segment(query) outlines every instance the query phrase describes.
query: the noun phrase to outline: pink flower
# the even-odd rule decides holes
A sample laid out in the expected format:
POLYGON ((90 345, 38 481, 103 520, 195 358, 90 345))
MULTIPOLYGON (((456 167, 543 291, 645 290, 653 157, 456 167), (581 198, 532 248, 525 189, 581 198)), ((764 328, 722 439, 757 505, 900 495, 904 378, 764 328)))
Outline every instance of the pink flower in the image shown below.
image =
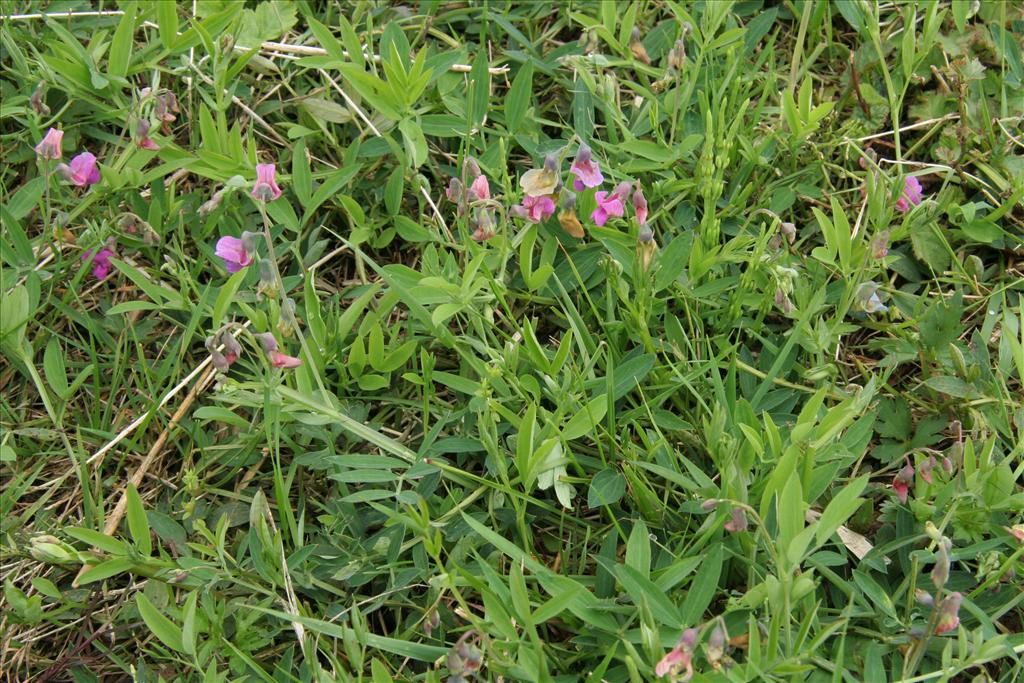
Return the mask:
POLYGON ((256 164, 257 179, 253 187, 251 195, 256 200, 265 202, 275 200, 280 197, 282 193, 275 180, 275 164, 256 164))
POLYGON ((225 268, 231 273, 237 272, 253 263, 255 249, 254 238, 249 236, 253 233, 243 233, 243 239, 227 236, 221 237, 217 242, 215 248, 215 254, 224 260, 225 268))
POLYGON ((110 261, 111 256, 114 256, 115 252, 111 249, 107 247, 103 247, 94 253, 94 250, 88 250, 84 252, 81 258, 82 261, 88 261, 92 258, 92 274, 96 279, 103 280, 109 275, 113 267, 110 261))
POLYGON ((532 223, 538 223, 552 215, 556 209, 556 205, 550 196, 535 196, 526 195, 522 201, 522 205, 513 207, 510 211, 512 214, 525 219, 532 223))
POLYGON ((936 634, 941 634, 954 630, 960 623, 958 613, 963 597, 961 593, 957 592, 953 592, 943 599, 938 608, 939 612, 939 619, 935 631, 936 634))
POLYGON ((58 165, 56 170, 64 175, 66 179, 76 186, 81 187, 98 183, 101 177, 96 158, 94 155, 88 152, 84 152, 72 158, 70 165, 62 164, 58 165))
POLYGON ((642 226, 646 225, 648 214, 648 207, 646 199, 643 193, 639 181, 636 185, 636 188, 633 194, 632 199, 638 223, 642 226))
POLYGON ((731 533, 735 533, 745 531, 748 527, 747 520, 744 511, 740 508, 733 508, 731 512, 731 519, 724 524, 724 528, 731 533))
POLYGON ((62 155, 61 149, 64 132, 54 128, 49 128, 44 138, 38 144, 35 148, 35 152, 40 158, 47 159, 60 159, 62 155))
POLYGON ((138 147, 157 152, 160 148, 158 144, 149 137, 150 124, 148 120, 141 119, 137 121, 136 134, 136 143, 138 147))
POLYGON ((299 366, 303 363, 301 359, 287 355, 279 351, 276 350, 269 353, 268 356, 273 367, 282 368, 294 368, 299 366))
POLYGON ((599 163, 592 159, 591 150, 585 143, 581 143, 576 156, 570 168, 570 172, 576 175, 572 185, 577 192, 582 192, 585 188, 591 188, 599 186, 603 181, 603 176, 600 170, 599 163))
POLYGON ((695 628, 689 628, 684 631, 676 646, 659 661, 654 669, 657 677, 671 676, 674 681, 687 682, 693 677, 692 656, 699 634, 695 628))
POLYGON ((470 186, 470 193, 474 196, 476 200, 486 200, 490 199, 490 193, 488 180, 484 175, 480 175, 474 180, 470 186))
POLYGON ((906 213, 909 209, 911 204, 915 206, 919 205, 923 198, 922 191, 922 187, 918 179, 912 175, 905 178, 905 185, 901 196, 896 203, 896 208, 900 211, 906 213))
POLYGON ((905 504, 908 498, 909 490, 909 486, 914 480, 914 476, 915 472, 913 467, 909 463, 895 475, 892 486, 900 502, 905 504))
POLYGON ((923 461, 918 467, 918 472, 924 481, 930 484, 933 484, 932 472, 938 463, 934 456, 929 456, 929 458, 923 461))
POLYGON ((597 206, 590 218, 599 226, 603 226, 610 217, 624 217, 624 206, 623 199, 628 192, 631 185, 628 181, 619 184, 611 194, 601 191, 595 192, 595 199, 597 206))

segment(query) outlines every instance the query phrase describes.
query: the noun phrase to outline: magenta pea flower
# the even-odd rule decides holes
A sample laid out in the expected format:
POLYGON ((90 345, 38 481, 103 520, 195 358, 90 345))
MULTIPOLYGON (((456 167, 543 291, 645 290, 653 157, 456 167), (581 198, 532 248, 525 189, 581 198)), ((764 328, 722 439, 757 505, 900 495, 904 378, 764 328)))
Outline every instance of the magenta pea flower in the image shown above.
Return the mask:
POLYGON ((273 367, 290 369, 300 366, 303 361, 299 358, 289 356, 280 351, 274 350, 268 354, 270 362, 273 367))
POLYGON ((632 196, 632 202, 635 210, 638 223, 642 226, 646 225, 648 214, 648 205, 639 182, 637 182, 635 191, 632 196))
POLYGON ((533 197, 529 195, 523 197, 521 205, 514 206, 510 209, 510 213, 526 220, 532 223, 537 223, 549 217, 554 213, 556 206, 553 200, 549 195, 533 197))
POLYGON ((241 239, 229 236, 222 237, 217 241, 214 254, 223 259, 225 267, 230 273, 235 273, 250 265, 254 261, 255 247, 255 233, 245 232, 241 239))
POLYGON ((84 252, 81 258, 82 261, 88 261, 92 258, 92 274, 96 279, 101 280, 105 279, 110 273, 113 267, 109 259, 116 254, 110 247, 104 247, 98 250, 88 250, 84 252))
POLYGON ((49 128, 45 136, 35 147, 35 151, 38 156, 43 159, 60 159, 62 155, 62 140, 64 132, 54 128, 49 128))
POLYGON ((581 143, 576 156, 570 168, 570 172, 576 176, 573 182, 573 187, 577 192, 581 192, 586 188, 591 188, 599 186, 603 181, 603 176, 600 170, 599 163, 592 158, 591 149, 585 143, 581 143))
POLYGON ((629 190, 631 184, 627 182, 623 182, 618 185, 612 193, 607 193, 603 191, 596 192, 594 197, 598 207, 591 213, 591 219, 599 226, 603 226, 610 217, 624 217, 624 205, 623 200, 629 190))
POLYGON ((918 472, 924 481, 930 484, 933 484, 932 472, 938 464, 937 459, 932 455, 918 466, 918 472))
POLYGON ((94 155, 88 152, 84 152, 72 158, 70 165, 66 164, 62 164, 58 165, 56 170, 62 174, 65 178, 73 184, 79 187, 83 187, 95 184, 100 181, 101 177, 96 158, 94 155))
POLYGON ((905 213, 910 209, 910 205, 917 206, 923 200, 922 187, 918 179, 913 176, 906 176, 904 188, 900 198, 896 201, 896 208, 901 212, 905 213))
POLYGON ((257 178, 252 190, 251 195, 255 200, 266 202, 278 199, 282 193, 275 180, 275 164, 257 164, 256 167, 257 178))

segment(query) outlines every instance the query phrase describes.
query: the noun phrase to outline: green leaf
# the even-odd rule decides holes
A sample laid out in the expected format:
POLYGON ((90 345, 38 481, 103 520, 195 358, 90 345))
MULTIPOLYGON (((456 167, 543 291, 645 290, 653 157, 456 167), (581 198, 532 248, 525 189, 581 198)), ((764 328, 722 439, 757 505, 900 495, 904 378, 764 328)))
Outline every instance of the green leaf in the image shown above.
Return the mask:
POLYGON ((144 506, 134 485, 129 483, 126 492, 127 501, 126 514, 129 530, 136 547, 142 555, 149 556, 152 552, 152 545, 149 526, 144 506))
POLYGON ((990 244, 1003 235, 1003 231, 997 224, 985 219, 976 219, 962 226, 961 229, 968 238, 974 241, 987 244, 990 244))
POLYGON ((177 2, 159 2, 155 4, 157 22, 160 39, 166 50, 173 51, 178 39, 177 33, 178 27, 177 2))
POLYGON ((108 74, 112 77, 123 78, 127 73, 134 41, 134 35, 136 11, 136 2, 124 2, 121 6, 124 13, 119 22, 111 42, 108 60, 108 74))
POLYGON ((591 433, 604 417, 608 407, 608 400, 606 396, 600 396, 593 399, 573 415, 562 431, 563 438, 569 441, 591 433))
POLYGON ((651 556, 650 539, 648 527, 642 520, 638 520, 634 525, 628 538, 625 557, 625 563, 645 576, 649 576, 650 572, 651 556))
POLYGON ((596 508, 602 505, 610 505, 619 501, 625 493, 626 485, 625 477, 615 469, 609 468, 597 473, 591 482, 588 492, 588 507, 596 508))
POLYGON ((488 110, 490 97, 490 80, 489 65, 486 50, 480 50, 473 63, 469 76, 468 92, 470 105, 468 109, 471 127, 477 128, 481 126, 488 110))
POLYGON ((403 142, 406 154, 408 158, 409 166, 414 169, 419 167, 426 161, 428 153, 427 143, 422 130, 416 121, 409 119, 403 119, 399 124, 399 128, 402 134, 403 142))
POLYGON ((68 390, 66 367, 64 361, 64 353, 57 338, 50 338, 44 353, 44 372, 49 385, 56 395, 62 399, 67 398, 68 390))
POLYGON ((845 485, 832 499, 826 507, 817 523, 815 538, 816 544, 820 546, 835 533, 839 526, 843 525, 859 508, 863 500, 860 496, 868 481, 868 475, 863 475, 845 485))
POLYGON ((6 208, 16 220, 22 219, 38 206, 46 188, 46 178, 41 175, 23 184, 11 197, 6 208))
POLYGON ((401 208, 401 203, 404 190, 404 168, 397 165, 390 175, 384 189, 384 201, 386 210, 390 216, 396 216, 401 208))
POLYGON ((115 558, 103 562, 82 572, 76 581, 80 585, 85 585, 94 582, 103 580, 129 571, 136 565, 133 561, 126 558, 115 558))
POLYGON ((671 602, 666 594, 662 591, 649 579, 635 569, 627 565, 617 564, 612 569, 613 573, 635 604, 640 605, 642 601, 647 604, 651 611, 652 616, 660 623, 673 629, 680 629, 684 623, 690 623, 681 614, 680 610, 671 602))
POLYGON ((510 132, 514 133, 518 131, 529 107, 532 96, 533 68, 533 61, 527 61, 522 66, 516 76, 506 96, 505 103, 505 110, 506 124, 510 132))
POLYGON ((159 611, 142 592, 137 592, 136 597, 136 603, 141 617, 153 634, 168 647, 177 652, 185 653, 181 629, 159 611))
POLYGON ((722 546, 717 544, 704 554, 698 571, 690 585, 681 610, 682 624, 695 624, 700 622, 712 599, 718 586, 722 567, 722 546))
POLYGON ((108 553, 119 555, 128 555, 128 547, 124 542, 98 531, 86 528, 76 527, 66 528, 66 533, 76 539, 84 542, 93 547, 98 548, 108 553))
POLYGON ((804 527, 803 495, 801 481, 798 472, 794 471, 790 476, 784 488, 777 497, 777 510, 779 533, 778 545, 784 552, 804 527))

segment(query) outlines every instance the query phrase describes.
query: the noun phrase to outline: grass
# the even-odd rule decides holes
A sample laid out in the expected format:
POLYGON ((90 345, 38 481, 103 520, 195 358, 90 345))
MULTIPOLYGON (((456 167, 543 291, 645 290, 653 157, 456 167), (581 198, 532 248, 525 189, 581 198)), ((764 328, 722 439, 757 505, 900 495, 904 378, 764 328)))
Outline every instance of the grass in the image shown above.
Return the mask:
POLYGON ((1024 13, 1014 3, 926 2, 354 2, 204 1, 189 3, 4 2, 1 23, 0 453, 3 604, 0 668, 8 680, 625 681, 669 680, 790 681, 1015 681, 1023 674, 1024 272, 1024 13), (98 157, 102 181, 80 189, 32 150, 51 127, 63 130, 63 162, 86 149, 98 157), (534 224, 513 211, 547 154, 554 158, 553 214, 534 224), (570 165, 585 141, 605 178, 569 207, 570 165), (254 263, 232 274, 215 254, 216 241, 252 231, 254 263), (275 163, 283 196, 264 202, 250 198, 258 163, 275 163), (623 216, 595 225, 596 195, 624 181, 623 216), (266 332, 300 367, 277 368, 261 347, 266 332), (486 197, 446 190, 454 177, 467 189, 481 172, 490 182, 486 197), (650 216, 636 216, 641 186, 650 216))

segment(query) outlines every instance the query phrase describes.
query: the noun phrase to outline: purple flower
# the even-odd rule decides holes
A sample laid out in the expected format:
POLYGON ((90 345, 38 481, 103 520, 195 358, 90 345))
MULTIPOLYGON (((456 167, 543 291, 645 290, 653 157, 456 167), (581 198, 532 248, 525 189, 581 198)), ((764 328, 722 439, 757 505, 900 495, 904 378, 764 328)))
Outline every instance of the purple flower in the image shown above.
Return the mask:
POLYGON ((95 252, 95 256, 93 256, 95 250, 88 250, 84 252, 81 258, 82 261, 87 261, 92 257, 92 273, 95 278, 102 280, 106 278, 110 273, 113 267, 109 260, 116 253, 108 247, 104 247, 95 252))
POLYGON ((911 204, 915 206, 919 205, 923 198, 922 191, 922 187, 918 179, 912 175, 905 178, 905 185, 901 196, 896 203, 896 208, 900 211, 905 213, 909 210, 911 204))
POLYGON ((40 158, 47 159, 60 159, 62 155, 61 145, 64 132, 54 128, 49 128, 44 138, 39 142, 35 148, 35 152, 40 158))
POLYGON ((525 219, 532 223, 538 223, 552 215, 555 211, 556 205, 550 196, 540 196, 536 197, 527 195, 522 199, 522 205, 513 207, 510 211, 512 214, 525 219))
POLYGON ((282 193, 275 180, 275 164, 257 164, 256 167, 257 178, 252 190, 251 196, 258 201, 266 202, 278 199, 282 193))
POLYGON ((574 189, 578 192, 583 191, 584 188, 591 188, 599 186, 603 181, 603 176, 600 170, 599 163, 592 159, 591 149, 585 143, 581 143, 576 156, 570 168, 570 172, 576 175, 573 184, 574 189))
POLYGON ((150 124, 148 120, 144 119, 139 119, 136 128, 136 143, 138 147, 156 152, 160 149, 159 145, 149 137, 150 124))
POLYGON ((658 662, 655 668, 655 676, 662 677, 668 675, 675 681, 683 682, 691 680, 693 673, 692 656, 699 634, 695 628, 689 628, 684 631, 676 646, 658 662))
POLYGON ((76 186, 81 187, 98 183, 101 177, 97 164, 96 156, 88 152, 84 152, 72 158, 70 165, 64 164, 59 164, 56 170, 64 175, 66 179, 76 186))
POLYGON ((275 337, 270 331, 265 333, 259 333, 254 335, 260 343, 264 351, 268 355, 278 350, 278 345, 275 337))
POLYGON ((595 192, 595 199, 597 206, 590 218, 599 226, 603 226, 607 221, 609 217, 624 217, 624 206, 623 199, 628 192, 631 184, 627 182, 623 182, 618 185, 611 194, 601 191, 595 192))
POLYGON ((938 462, 934 456, 929 456, 929 458, 921 462, 918 468, 918 472, 924 481, 930 484, 933 484, 932 472, 938 464, 938 462))
POLYGON ((645 197, 643 193, 639 182, 636 183, 636 188, 633 194, 632 199, 638 223, 642 226, 646 225, 648 214, 648 205, 645 197))
POLYGON ((254 258, 255 247, 252 233, 244 233, 242 239, 229 236, 222 237, 216 242, 215 254, 224 260, 225 268, 231 273, 237 272, 251 264, 254 258))

